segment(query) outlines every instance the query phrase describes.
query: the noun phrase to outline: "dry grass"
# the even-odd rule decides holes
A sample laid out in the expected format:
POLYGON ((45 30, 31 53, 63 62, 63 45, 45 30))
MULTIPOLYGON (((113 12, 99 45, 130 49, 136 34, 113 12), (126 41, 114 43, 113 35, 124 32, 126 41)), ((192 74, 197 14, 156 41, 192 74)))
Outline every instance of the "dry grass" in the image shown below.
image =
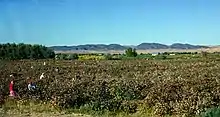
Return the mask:
POLYGON ((35 103, 26 101, 7 101, 3 106, 3 108, 0 108, 0 117, 89 117, 91 116, 80 114, 74 114, 76 113, 66 114, 64 110, 61 112, 57 110, 50 105, 49 104, 45 104, 35 103))
POLYGON ((75 114, 61 114, 47 113, 38 113, 26 114, 12 113, 8 113, 8 114, 1 117, 5 117, 87 117, 87 116, 75 114))

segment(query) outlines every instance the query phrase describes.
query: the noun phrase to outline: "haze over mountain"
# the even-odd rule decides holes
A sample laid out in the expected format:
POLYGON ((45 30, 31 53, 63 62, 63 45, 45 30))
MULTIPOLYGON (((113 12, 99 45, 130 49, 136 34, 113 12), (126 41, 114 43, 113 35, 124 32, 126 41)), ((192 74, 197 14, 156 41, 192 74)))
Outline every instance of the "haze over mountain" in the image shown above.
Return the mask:
POLYGON ((124 50, 130 47, 135 48, 138 50, 142 50, 157 49, 196 49, 205 48, 209 48, 209 46, 193 45, 189 44, 175 43, 171 45, 167 45, 158 43, 141 43, 141 44, 134 46, 136 45, 131 45, 127 46, 118 44, 111 44, 107 45, 103 44, 89 44, 73 46, 51 46, 50 48, 54 50, 55 51, 68 51, 85 50, 93 50, 97 51, 114 50, 124 50))

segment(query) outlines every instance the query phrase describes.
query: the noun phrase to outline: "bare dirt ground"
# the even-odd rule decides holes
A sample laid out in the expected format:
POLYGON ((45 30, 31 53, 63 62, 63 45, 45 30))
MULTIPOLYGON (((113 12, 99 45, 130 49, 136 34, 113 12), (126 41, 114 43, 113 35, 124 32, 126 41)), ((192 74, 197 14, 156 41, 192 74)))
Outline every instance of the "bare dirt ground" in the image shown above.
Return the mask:
POLYGON ((210 52, 220 52, 220 46, 216 46, 208 49, 205 49, 205 51, 210 52))

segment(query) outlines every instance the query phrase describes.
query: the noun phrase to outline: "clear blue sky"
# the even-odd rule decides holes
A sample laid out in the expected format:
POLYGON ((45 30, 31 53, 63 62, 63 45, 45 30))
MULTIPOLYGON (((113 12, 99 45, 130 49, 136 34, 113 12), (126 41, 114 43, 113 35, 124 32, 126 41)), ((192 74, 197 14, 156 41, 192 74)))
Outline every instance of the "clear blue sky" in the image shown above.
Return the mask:
POLYGON ((167 44, 171 44, 177 42, 195 44, 218 45, 220 44, 220 0, 0 0, 0 43, 13 42, 18 43, 22 42, 25 43, 49 45, 67 45, 90 44, 108 44, 112 43, 134 45, 144 42, 155 42, 167 44))

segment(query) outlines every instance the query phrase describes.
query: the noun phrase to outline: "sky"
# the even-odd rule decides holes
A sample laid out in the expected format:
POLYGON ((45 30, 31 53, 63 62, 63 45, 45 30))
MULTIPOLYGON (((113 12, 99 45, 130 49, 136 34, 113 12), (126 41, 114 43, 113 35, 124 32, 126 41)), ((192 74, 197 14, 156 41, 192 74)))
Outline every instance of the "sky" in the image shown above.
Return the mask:
POLYGON ((151 43, 161 43, 165 44, 182 43, 210 45, 220 45, 220 0, 0 0, 0 43, 18 43, 41 44, 49 46, 56 45, 69 45, 92 44, 109 44, 136 45, 144 42, 151 43))

